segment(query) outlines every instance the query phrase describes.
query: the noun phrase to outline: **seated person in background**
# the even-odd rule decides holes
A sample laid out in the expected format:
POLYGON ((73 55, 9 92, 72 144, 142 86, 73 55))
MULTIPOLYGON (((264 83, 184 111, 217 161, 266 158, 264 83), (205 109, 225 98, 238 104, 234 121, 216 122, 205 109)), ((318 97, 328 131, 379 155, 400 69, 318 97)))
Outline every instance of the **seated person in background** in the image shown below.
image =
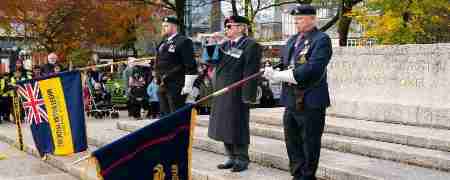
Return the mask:
POLYGON ((93 97, 97 107, 99 107, 106 106, 111 104, 111 98, 110 94, 106 91, 100 83, 95 83, 94 86, 94 92, 93 97))

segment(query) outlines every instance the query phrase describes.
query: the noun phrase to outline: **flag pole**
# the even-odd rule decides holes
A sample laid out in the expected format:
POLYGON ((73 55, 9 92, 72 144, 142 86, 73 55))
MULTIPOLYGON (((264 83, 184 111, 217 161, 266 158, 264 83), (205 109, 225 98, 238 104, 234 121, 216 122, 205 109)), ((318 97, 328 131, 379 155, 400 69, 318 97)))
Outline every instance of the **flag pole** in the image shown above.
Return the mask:
MULTIPOLYGON (((77 68, 74 70, 84 71, 88 70, 93 67, 99 68, 103 67, 107 67, 113 65, 126 64, 129 62, 126 60, 122 61, 120 61, 109 63, 104 64, 90 65, 83 67, 77 68)), ((139 62, 152 61, 156 58, 152 57, 148 57, 150 58, 144 58, 136 59, 134 62, 134 63, 139 62)))
POLYGON ((91 154, 87 154, 89 155, 86 155, 77 160, 72 163, 71 162, 71 166, 73 166, 77 164, 90 158, 91 156, 91 154))
MULTIPOLYGON (((262 70, 247 77, 243 79, 225 87, 209 95, 204 97, 193 103, 194 105, 194 106, 211 98, 220 96, 233 90, 240 87, 249 81, 257 77, 258 77, 264 73, 264 70, 262 70)), ((272 66, 272 67, 276 67, 281 65, 283 63, 281 62, 277 64, 272 66)))

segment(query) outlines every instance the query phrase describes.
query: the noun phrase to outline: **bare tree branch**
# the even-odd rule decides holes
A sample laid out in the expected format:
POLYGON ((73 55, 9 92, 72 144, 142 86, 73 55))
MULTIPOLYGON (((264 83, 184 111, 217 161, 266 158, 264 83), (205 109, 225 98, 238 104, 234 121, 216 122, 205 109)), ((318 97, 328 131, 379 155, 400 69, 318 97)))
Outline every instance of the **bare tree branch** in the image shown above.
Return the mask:
POLYGON ((256 14, 261 11, 274 7, 283 6, 281 5, 291 4, 298 3, 298 0, 293 0, 291 1, 287 1, 276 3, 270 4, 270 5, 259 8, 258 8, 254 11, 255 13, 256 14))
POLYGON ((261 0, 258 0, 257 3, 257 7, 256 8, 257 10, 260 9, 261 5, 261 0))
POLYGON ((324 25, 325 26, 320 27, 320 31, 324 32, 328 30, 330 28, 337 23, 341 16, 342 12, 342 8, 338 8, 338 11, 335 16, 324 25))
POLYGON ((234 16, 237 16, 238 14, 236 3, 236 0, 231 0, 232 10, 234 16))

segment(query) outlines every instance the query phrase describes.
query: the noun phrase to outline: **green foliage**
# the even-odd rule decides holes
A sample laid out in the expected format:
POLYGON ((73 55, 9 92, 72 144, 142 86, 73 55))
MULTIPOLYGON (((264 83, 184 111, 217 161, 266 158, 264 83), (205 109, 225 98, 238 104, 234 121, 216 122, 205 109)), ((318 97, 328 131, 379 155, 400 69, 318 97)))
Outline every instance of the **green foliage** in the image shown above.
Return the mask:
POLYGON ((90 60, 92 56, 91 52, 87 49, 75 49, 71 51, 70 50, 70 54, 68 54, 67 59, 72 62, 73 66, 76 67, 83 67, 87 65, 88 65, 89 61, 90 60))
POLYGON ((406 0, 402 1, 394 0, 368 0, 367 6, 358 8, 353 11, 352 16, 356 18, 366 29, 366 36, 377 38, 380 43, 385 44, 425 43, 446 42, 450 41, 449 23, 450 5, 448 0, 406 0))

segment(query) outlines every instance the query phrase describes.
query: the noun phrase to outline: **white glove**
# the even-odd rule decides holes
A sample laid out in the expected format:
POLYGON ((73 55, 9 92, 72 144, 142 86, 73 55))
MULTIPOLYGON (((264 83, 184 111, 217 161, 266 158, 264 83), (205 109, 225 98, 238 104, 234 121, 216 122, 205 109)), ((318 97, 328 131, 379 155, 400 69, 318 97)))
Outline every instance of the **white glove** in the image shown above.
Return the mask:
POLYGON ((282 71, 273 70, 273 68, 271 67, 266 67, 264 71, 263 77, 264 77, 274 82, 286 82, 294 84, 298 84, 299 83, 295 80, 293 72, 293 69, 286 70, 282 71))
POLYGON ((191 94, 193 89, 193 85, 198 76, 199 75, 185 75, 185 83, 183 89, 182 87, 181 95, 191 94))
POLYGON ((196 98, 199 94, 199 89, 197 87, 193 87, 192 92, 193 93, 191 93, 187 96, 186 101, 185 103, 189 103, 193 104, 196 100, 196 98))
POLYGON ((272 67, 268 66, 266 67, 265 67, 263 71, 264 71, 263 76, 265 78, 269 80, 274 80, 272 79, 273 77, 274 69, 272 67))

